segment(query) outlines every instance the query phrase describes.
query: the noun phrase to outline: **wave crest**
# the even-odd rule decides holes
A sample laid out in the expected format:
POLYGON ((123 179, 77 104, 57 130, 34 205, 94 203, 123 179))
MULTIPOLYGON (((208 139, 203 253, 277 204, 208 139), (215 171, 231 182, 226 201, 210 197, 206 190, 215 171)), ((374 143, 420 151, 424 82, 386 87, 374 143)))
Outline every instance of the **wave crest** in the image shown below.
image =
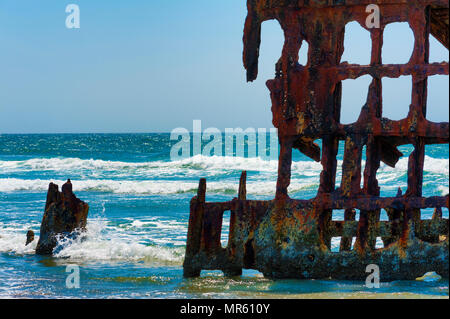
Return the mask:
MULTIPOLYGON (((102 192, 122 194, 138 194, 159 195, 180 194, 189 193, 196 194, 199 182, 165 181, 158 180, 144 181, 114 180, 76 180, 72 180, 74 192, 86 191, 93 192, 102 192)), ((0 179, 0 192, 8 192, 23 191, 38 192, 47 191, 50 181, 46 180, 36 179, 31 180, 10 178, 0 179)), ((274 195, 276 187, 276 181, 257 181, 247 183, 247 189, 249 193, 257 195, 274 195)), ((233 195, 238 193, 238 181, 228 182, 208 182, 207 187, 209 193, 233 195)), ((300 180, 293 180, 289 189, 292 193, 312 188, 318 186, 318 181, 312 178, 307 178, 300 180)), ((61 180, 52 180, 52 182, 58 185, 63 185, 65 181, 61 180)))

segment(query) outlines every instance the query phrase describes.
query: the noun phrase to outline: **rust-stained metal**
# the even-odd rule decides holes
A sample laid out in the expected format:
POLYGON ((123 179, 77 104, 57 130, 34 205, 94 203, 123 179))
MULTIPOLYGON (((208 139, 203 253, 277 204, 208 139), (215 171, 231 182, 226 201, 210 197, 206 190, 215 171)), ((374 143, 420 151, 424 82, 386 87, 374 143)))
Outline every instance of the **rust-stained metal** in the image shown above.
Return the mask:
POLYGON ((435 271, 448 279, 448 244, 449 220, 442 218, 442 207, 449 208, 449 195, 423 198, 422 191, 425 145, 449 143, 449 122, 435 123, 426 119, 427 77, 434 75, 449 75, 448 62, 429 63, 429 34, 433 34, 446 48, 449 44, 448 27, 448 0, 383 0, 375 2, 379 6, 381 15, 380 28, 368 28, 366 6, 375 1, 367 0, 247 0, 248 15, 245 23, 243 56, 248 82, 257 78, 259 49, 261 38, 261 24, 267 20, 276 19, 284 30, 285 40, 282 55, 276 67, 276 78, 267 82, 272 101, 273 123, 278 130, 280 149, 276 197, 270 201, 247 200, 245 187, 246 173, 241 178, 238 197, 226 203, 209 203, 205 201, 206 180, 201 180, 197 196, 192 199, 184 271, 186 277, 199 276, 202 269, 219 269, 228 275, 239 275, 244 267, 259 270, 266 276, 276 278, 313 278, 366 279, 366 268, 370 263, 379 265, 382 280, 414 279, 429 271, 435 271), (291 199, 287 193, 291 175, 292 147, 323 165, 318 192, 315 198, 308 200, 291 199), (385 25, 395 22, 407 22, 414 33, 415 41, 412 56, 406 64, 382 64, 381 52, 385 25), (412 75, 412 93, 409 113, 405 119, 395 121, 383 117, 382 88, 381 81, 383 77, 397 78, 406 75, 412 75), (381 197, 376 174, 382 161, 393 168, 403 155, 396 147, 407 144, 413 145, 414 150, 409 157, 408 172, 408 187, 404 195, 400 189, 396 197, 381 197), (345 125, 340 123, 342 80, 353 79, 369 74, 372 78, 366 102, 356 123, 345 125), (345 25, 354 20, 370 32, 372 43, 370 65, 359 65, 342 62, 345 25), (223 248, 220 241, 224 211, 231 211, 228 247, 223 248), (345 142, 341 184, 336 187, 337 155, 340 140, 345 142), (309 44, 308 61, 306 65, 298 64, 299 50, 305 41, 309 44), (421 209, 435 208, 432 220, 421 220, 421 209), (342 237, 339 252, 331 252, 332 237, 342 237), (333 210, 345 210, 344 221, 332 221, 333 210), (380 221, 380 210, 386 211, 390 221, 380 221), (366 146, 366 165, 362 172, 362 151, 366 146), (385 247, 379 249, 375 247, 377 237, 381 237, 385 247), (319 139, 323 140, 321 147, 314 142, 319 139), (359 220, 354 219, 359 209, 359 220))

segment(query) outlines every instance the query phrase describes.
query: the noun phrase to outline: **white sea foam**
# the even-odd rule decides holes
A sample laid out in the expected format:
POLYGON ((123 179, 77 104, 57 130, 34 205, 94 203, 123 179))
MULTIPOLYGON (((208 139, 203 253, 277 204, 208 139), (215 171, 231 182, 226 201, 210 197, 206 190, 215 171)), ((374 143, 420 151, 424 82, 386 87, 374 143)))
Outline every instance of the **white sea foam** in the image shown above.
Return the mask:
MULTIPOLYGON (((194 193, 198 185, 197 178, 214 175, 225 176, 220 182, 208 182, 208 192, 230 194, 236 192, 238 185, 237 181, 231 181, 227 176, 230 172, 251 171, 257 171, 261 173, 257 181, 249 179, 248 184, 249 193, 257 195, 272 195, 274 191, 278 164, 276 160, 267 161, 260 158, 221 157, 214 156, 208 157, 199 155, 188 159, 171 162, 158 161, 154 162, 134 163, 97 160, 83 160, 76 158, 65 158, 33 159, 22 161, 0 161, 0 173, 27 171, 43 171, 48 170, 60 173, 66 171, 68 176, 84 171, 78 181, 74 175, 74 190, 79 191, 94 191, 124 194, 161 194, 194 193), (161 180, 161 176, 171 176, 178 179, 177 175, 183 175, 184 179, 171 181, 161 180), (141 180, 135 181, 136 176, 140 176, 141 180)), ((320 173, 322 169, 321 164, 311 161, 301 161, 292 163, 292 181, 289 192, 296 192, 318 186, 320 173)), ((395 188, 406 181, 408 158, 404 157, 397 164, 395 169, 382 163, 377 174, 381 185, 385 187, 393 186, 395 188)), ((1 178, 0 183, 0 192, 29 191, 43 191, 47 189, 49 181, 41 179, 31 179, 1 178)), ((425 173, 441 176, 443 182, 448 181, 449 169, 449 163, 447 159, 438 159, 426 156, 424 169, 425 173)), ((342 161, 338 161, 338 182, 341 174, 342 161)), ((59 180, 55 183, 64 184, 63 180, 59 180)))
POLYGON ((442 195, 446 195, 449 194, 449 187, 447 186, 440 185, 439 184, 438 189, 441 193, 442 195))
MULTIPOLYGON (((192 170, 199 171, 250 171, 271 172, 276 173, 278 168, 278 160, 265 160, 261 158, 248 158, 223 156, 206 156, 198 155, 183 160, 175 161, 131 162, 110 161, 98 160, 85 160, 77 158, 38 158, 21 161, 0 161, 0 173, 4 173, 38 171, 69 171, 76 172, 81 170, 101 172, 116 171, 123 174, 129 170, 140 173, 172 173, 177 171, 184 172, 192 170)), ((426 156, 424 171, 437 174, 449 174, 449 163, 447 159, 439 159, 426 156)), ((313 161, 294 161, 292 165, 292 172, 303 173, 314 175, 322 169, 321 164, 313 161)), ((407 170, 408 162, 408 157, 403 157, 397 164, 395 169, 383 164, 381 165, 380 170, 384 172, 407 170)), ((339 161, 337 166, 341 167, 342 161, 339 161)))
MULTIPOLYGON (((77 171, 81 170, 104 171, 115 171, 124 172, 128 170, 138 170, 143 173, 147 172, 164 172, 196 170, 226 171, 233 170, 242 171, 240 170, 270 172, 276 172, 278 167, 278 160, 265 160, 261 158, 250 158, 222 156, 206 156, 198 155, 183 160, 175 161, 132 162, 109 161, 99 160, 85 160, 77 158, 39 158, 20 161, 0 161, 0 172, 4 173, 19 172, 42 171, 77 171)), ((293 170, 303 171, 320 170, 321 164, 311 161, 293 162, 293 170)))
MULTIPOLYGON (((198 182, 168 181, 155 180, 141 181, 117 180, 72 180, 73 188, 75 192, 84 191, 89 191, 106 192, 122 194, 151 194, 160 195, 167 194, 196 193, 198 186, 198 182)), ((48 189, 49 182, 53 182, 59 185, 65 184, 63 180, 47 180, 35 179, 31 180, 11 178, 0 179, 0 192, 31 191, 44 191, 48 189)), ((249 193, 256 195, 267 195, 275 193, 276 185, 275 181, 257 181, 247 183, 247 189, 249 193)), ((228 182, 210 182, 206 185, 209 193, 220 193, 233 194, 238 192, 238 181, 228 182)), ((318 180, 306 178, 301 180, 294 180, 289 189, 292 193, 318 186, 318 180)))
MULTIPOLYGON (((168 195, 172 194, 197 193, 198 181, 175 181, 153 180, 143 180, 138 181, 130 180, 119 180, 97 179, 80 180, 72 179, 73 187, 75 192, 85 191, 124 194, 168 195)), ((11 178, 0 178, 0 192, 15 192, 19 191, 42 192, 46 191, 50 182, 56 183, 61 186, 66 182, 62 180, 24 179, 11 178)), ((274 195, 276 187, 276 177, 274 178, 267 178, 267 181, 260 180, 247 182, 247 190, 250 195, 274 195)), ((378 175, 379 181, 381 186, 386 189, 396 189, 400 187, 406 186, 406 178, 398 179, 407 172, 381 171, 378 175)), ((238 181, 227 179, 227 181, 219 182, 207 182, 207 191, 211 194, 225 194, 232 195, 237 193, 239 184, 238 181)), ((311 191, 315 189, 319 186, 319 180, 318 175, 314 177, 302 178, 292 178, 289 188, 289 192, 293 193, 305 191, 311 191)), ((438 192, 444 194, 448 194, 448 186, 442 185, 448 183, 448 179, 444 177, 442 181, 429 187, 435 187, 438 192)))
MULTIPOLYGON (((121 233, 117 227, 108 226, 108 221, 105 219, 88 219, 87 231, 75 239, 69 239, 61 240, 56 250, 55 258, 64 258, 65 261, 76 262, 120 262, 124 261, 133 262, 144 262, 148 265, 152 266, 169 265, 181 265, 184 255, 184 247, 167 247, 167 245, 148 245, 142 242, 147 238, 131 233, 121 233)), ((37 235, 34 241, 25 247, 26 235, 26 231, 31 228, 35 229, 39 227, 38 225, 25 225, 14 227, 9 226, 7 227, 0 227, 0 253, 13 253, 19 255, 34 254, 39 237, 37 235)), ((176 241, 184 245, 185 241, 176 241)))
POLYGON ((26 239, 26 234, 29 229, 35 229, 39 227, 39 224, 25 224, 21 225, 14 223, 10 223, 6 225, 0 222, 0 253, 12 253, 20 255, 30 254, 34 254, 37 243, 39 238, 36 236, 34 241, 25 247, 26 239))
MULTIPOLYGON (((424 172, 432 173, 436 174, 449 175, 449 163, 448 159, 439 159, 428 156, 425 156, 424 167, 424 172)), ((398 162, 395 168, 390 167, 384 164, 380 165, 380 172, 398 172, 400 171, 407 172, 408 168, 408 158, 403 156, 398 162)))
POLYGON ((147 245, 142 242, 143 237, 138 237, 132 234, 125 234, 122 232, 118 232, 113 228, 107 226, 108 223, 106 219, 89 219, 87 227, 87 231, 83 234, 75 239, 68 239, 60 241, 59 245, 56 249, 57 253, 55 255, 56 258, 68 258, 75 261, 92 262, 130 261, 134 262, 141 261, 154 266, 165 265, 181 265, 184 255, 184 247, 173 248, 156 245, 147 245))

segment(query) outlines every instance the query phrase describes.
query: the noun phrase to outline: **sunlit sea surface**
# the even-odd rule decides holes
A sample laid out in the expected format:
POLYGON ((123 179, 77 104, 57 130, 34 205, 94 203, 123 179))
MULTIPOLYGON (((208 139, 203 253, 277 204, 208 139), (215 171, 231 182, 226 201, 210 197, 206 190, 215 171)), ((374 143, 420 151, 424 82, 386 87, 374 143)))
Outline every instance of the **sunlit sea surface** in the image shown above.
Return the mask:
MULTIPOLYGON (((207 177, 207 201, 226 201, 236 197, 240 173, 245 169, 248 173, 248 199, 270 199, 274 197, 277 168, 276 153, 273 157, 197 156, 175 161, 170 161, 170 149, 177 141, 170 141, 170 134, 75 134, 70 135, 0 135, 0 298, 448 298, 449 288, 448 279, 431 282, 415 281, 399 281, 381 284, 379 289, 366 288, 364 282, 325 280, 287 280, 273 281, 252 270, 244 270, 243 276, 238 278, 225 278, 220 271, 203 271, 201 277, 196 279, 182 279, 182 269, 189 214, 189 201, 196 192, 199 178, 207 177), (25 247, 26 231, 31 228, 38 236, 49 182, 54 182, 61 186, 67 178, 71 179, 77 196, 90 204, 87 233, 76 240, 62 243, 55 257, 40 257, 33 254, 38 238, 25 247), (80 265, 80 289, 67 289, 66 284, 66 265, 80 265)), ((443 195, 449 193, 449 145, 427 146, 423 190, 424 196, 443 195)), ((306 199, 314 197, 318 187, 321 165, 295 151, 290 194, 293 198, 306 199)), ((378 176, 383 196, 394 196, 400 186, 405 192, 407 183, 407 159, 412 150, 411 145, 399 148, 404 153, 395 170, 382 164, 378 176)), ((226 246, 229 221, 225 218, 221 242, 226 246)), ((432 210, 423 210, 423 218, 431 218, 432 210)), ((338 161, 342 164, 343 145, 341 143, 338 161)), ((342 212, 336 212, 333 218, 344 218, 342 212)), ((333 240, 333 250, 339 246, 339 240, 333 240)), ((444 209, 444 217, 448 218, 448 210, 444 209)))

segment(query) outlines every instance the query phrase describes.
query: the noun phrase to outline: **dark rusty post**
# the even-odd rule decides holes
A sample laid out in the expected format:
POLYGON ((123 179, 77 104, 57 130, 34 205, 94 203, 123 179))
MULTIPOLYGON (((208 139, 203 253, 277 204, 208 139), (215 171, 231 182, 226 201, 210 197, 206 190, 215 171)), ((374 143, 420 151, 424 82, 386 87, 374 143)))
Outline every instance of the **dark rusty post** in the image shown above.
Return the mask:
POLYGON ((278 172, 279 172, 278 176, 276 194, 276 199, 282 200, 288 198, 288 188, 290 184, 291 175, 292 153, 292 140, 288 138, 280 136, 279 140, 280 144, 280 150, 279 165, 278 172))
MULTIPOLYGON (((342 236, 340 246, 340 251, 350 251, 352 243, 352 237, 350 237, 342 236)), ((344 213, 344 221, 354 221, 356 216, 356 211, 353 209, 346 209, 344 213)))
POLYGON ((247 176, 247 172, 245 171, 243 171, 240 178, 239 188, 238 195, 238 199, 241 200, 246 200, 247 196, 246 183, 247 176))
POLYGON ((203 220, 204 214, 206 190, 206 179, 201 179, 199 183, 198 191, 197 196, 192 198, 190 205, 190 215, 189 220, 187 240, 185 257, 184 266, 184 277, 197 277, 200 275, 201 269, 196 267, 191 267, 196 263, 192 260, 200 250, 202 239, 203 220))

